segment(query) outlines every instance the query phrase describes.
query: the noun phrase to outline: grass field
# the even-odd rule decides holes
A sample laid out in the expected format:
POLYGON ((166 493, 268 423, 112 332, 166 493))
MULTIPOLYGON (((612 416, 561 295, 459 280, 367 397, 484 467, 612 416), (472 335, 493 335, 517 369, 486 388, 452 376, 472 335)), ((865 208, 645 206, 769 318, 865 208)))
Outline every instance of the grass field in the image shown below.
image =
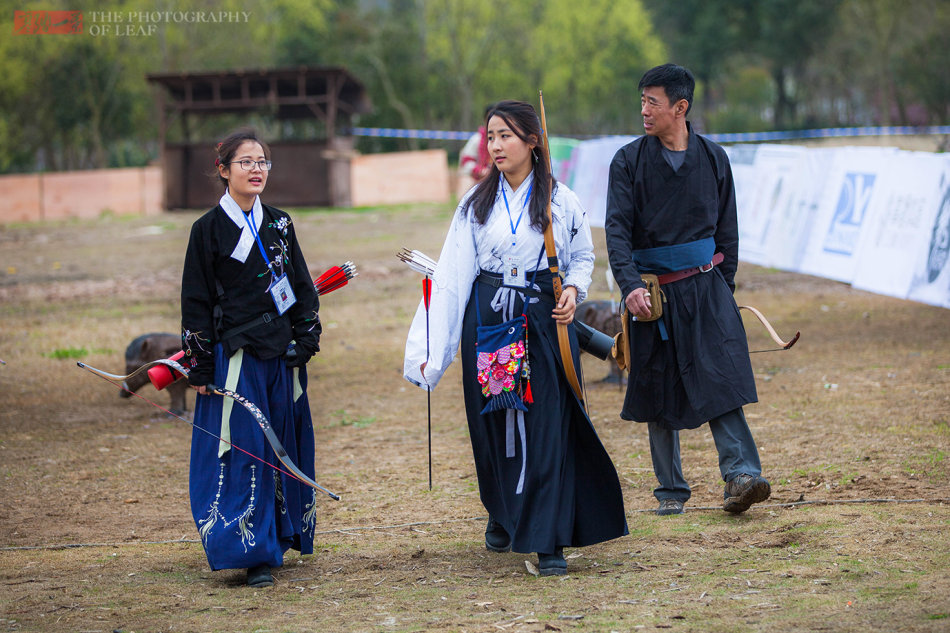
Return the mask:
MULTIPOLYGON (((683 434, 683 463, 694 492, 684 515, 657 518, 646 430, 618 417, 623 394, 617 386, 600 382, 608 365, 588 356, 584 361, 592 419, 621 476, 631 535, 597 546, 567 551, 570 574, 562 578, 536 578, 524 563, 534 556, 488 553, 483 546, 484 524, 462 405, 458 362, 432 395, 433 489, 428 488, 426 396, 401 378, 404 337, 421 293, 419 277, 394 257, 403 246, 437 256, 452 210, 444 205, 377 209, 294 211, 295 222, 313 274, 349 259, 356 263, 360 276, 322 301, 323 349, 309 366, 317 448, 317 481, 343 496, 340 502, 324 499, 314 556, 288 555, 272 589, 249 590, 240 571, 209 572, 188 507, 189 426, 138 399, 120 400, 115 387, 76 366, 76 361, 124 374, 124 351, 131 338, 150 331, 178 331, 178 297, 183 255, 194 213, 0 228, 0 376, 0 631, 86 632, 225 631, 948 631, 950 623, 950 311, 857 291, 837 282, 744 265, 739 268, 737 300, 760 308, 785 337, 801 330, 801 341, 790 351, 752 355, 760 402, 746 409, 773 492, 772 499, 737 517, 721 512, 722 489, 712 438, 705 428, 683 434)), ((599 257, 591 298, 607 299, 603 230, 593 229, 599 257)), ((756 322, 746 321, 752 349, 773 346, 756 322)), ((167 407, 169 397, 145 386, 140 395, 167 407)))

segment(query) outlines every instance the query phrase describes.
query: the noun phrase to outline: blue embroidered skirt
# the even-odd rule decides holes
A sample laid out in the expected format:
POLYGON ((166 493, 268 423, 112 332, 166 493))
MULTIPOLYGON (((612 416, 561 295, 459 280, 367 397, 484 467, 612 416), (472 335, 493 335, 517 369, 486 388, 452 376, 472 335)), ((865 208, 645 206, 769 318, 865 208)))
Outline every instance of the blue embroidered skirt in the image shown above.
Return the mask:
MULTIPOLYGON (((189 492, 192 512, 211 569, 247 568, 262 564, 282 566, 284 552, 292 547, 304 554, 312 553, 316 506, 315 490, 249 455, 237 447, 276 466, 281 466, 257 422, 245 408, 231 399, 216 395, 197 395, 192 442, 189 492), (234 446, 229 446, 199 429, 227 438, 234 446)), ((281 358, 261 360, 240 350, 231 358, 226 357, 219 344, 215 351, 215 384, 243 395, 263 412, 293 462, 308 476, 314 477, 315 451, 313 428, 308 400, 306 368, 288 369, 281 358)))

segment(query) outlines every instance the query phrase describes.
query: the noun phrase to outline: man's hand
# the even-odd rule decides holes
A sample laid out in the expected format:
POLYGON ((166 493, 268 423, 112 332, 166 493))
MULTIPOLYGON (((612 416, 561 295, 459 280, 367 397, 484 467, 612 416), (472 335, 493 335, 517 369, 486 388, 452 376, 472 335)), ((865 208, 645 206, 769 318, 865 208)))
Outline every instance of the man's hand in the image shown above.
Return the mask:
POLYGON ((639 318, 648 318, 651 314, 652 303, 649 294, 646 288, 637 288, 627 295, 625 299, 625 305, 632 316, 639 318))
POLYGON ((569 324, 573 321, 576 308, 577 289, 573 286, 564 286, 562 293, 557 305, 553 311, 552 316, 557 323, 565 325, 569 324))

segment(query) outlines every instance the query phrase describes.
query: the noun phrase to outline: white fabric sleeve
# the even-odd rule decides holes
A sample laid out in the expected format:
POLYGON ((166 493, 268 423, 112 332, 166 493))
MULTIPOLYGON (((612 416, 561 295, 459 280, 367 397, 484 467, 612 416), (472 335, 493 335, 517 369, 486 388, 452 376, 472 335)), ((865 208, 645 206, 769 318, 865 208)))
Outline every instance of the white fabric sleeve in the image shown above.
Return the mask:
POLYGON ((564 254, 567 260, 563 262, 564 278, 563 285, 572 285, 578 290, 577 300, 578 304, 586 298, 591 281, 595 262, 594 249, 588 217, 586 211, 574 192, 562 185, 558 184, 558 196, 564 215, 564 254))
POLYGON ((425 304, 420 301, 407 337, 404 361, 404 377, 410 382, 420 387, 434 389, 458 352, 462 330, 462 324, 472 285, 478 272, 472 220, 463 209, 468 200, 463 200, 456 212, 446 238, 434 273, 428 317, 428 333, 425 304), (420 366, 426 362, 424 376, 420 366))

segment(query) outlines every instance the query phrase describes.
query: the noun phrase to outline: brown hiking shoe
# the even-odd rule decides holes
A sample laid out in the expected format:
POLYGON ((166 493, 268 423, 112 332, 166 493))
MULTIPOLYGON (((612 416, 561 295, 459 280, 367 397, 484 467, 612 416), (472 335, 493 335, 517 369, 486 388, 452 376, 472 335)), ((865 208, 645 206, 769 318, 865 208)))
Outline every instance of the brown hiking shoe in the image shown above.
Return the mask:
POLYGON ((684 512, 684 502, 676 499, 664 499, 660 501, 656 514, 661 516, 681 514, 684 512))
POLYGON ((764 477, 745 474, 740 474, 730 481, 726 483, 723 509, 728 512, 737 514, 746 511, 752 504, 764 501, 770 496, 771 490, 769 482, 764 477))

